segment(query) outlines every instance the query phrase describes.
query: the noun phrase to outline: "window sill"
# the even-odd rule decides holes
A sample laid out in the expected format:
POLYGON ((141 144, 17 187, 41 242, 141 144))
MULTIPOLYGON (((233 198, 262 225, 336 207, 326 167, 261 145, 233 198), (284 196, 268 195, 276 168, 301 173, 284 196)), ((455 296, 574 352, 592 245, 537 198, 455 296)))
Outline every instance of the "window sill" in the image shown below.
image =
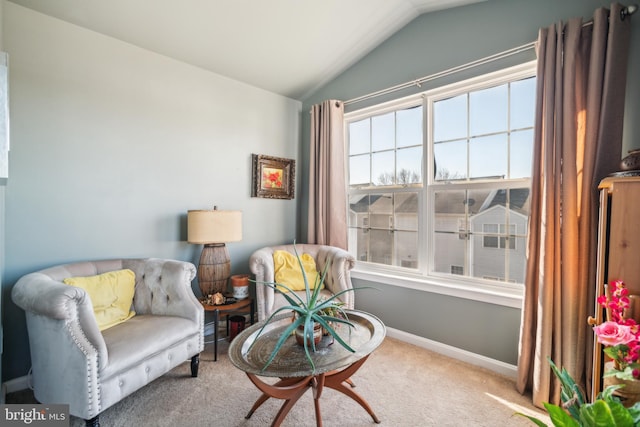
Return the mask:
POLYGON ((428 292, 503 306, 522 309, 523 288, 503 286, 493 286, 482 283, 475 283, 472 289, 470 285, 471 281, 466 282, 414 275, 397 274, 393 272, 371 271, 356 267, 351 272, 351 278, 359 279, 428 292))

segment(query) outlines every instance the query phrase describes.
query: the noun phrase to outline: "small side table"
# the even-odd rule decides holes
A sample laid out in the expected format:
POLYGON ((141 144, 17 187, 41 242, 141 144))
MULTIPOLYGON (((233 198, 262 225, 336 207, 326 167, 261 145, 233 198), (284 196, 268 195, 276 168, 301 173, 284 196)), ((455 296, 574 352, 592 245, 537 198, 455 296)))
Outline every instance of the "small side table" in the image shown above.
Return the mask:
POLYGON ((249 297, 230 304, 220 305, 209 305, 202 301, 201 302, 205 311, 213 312, 214 316, 213 327, 214 325, 214 361, 217 361, 218 337, 218 329, 220 318, 220 313, 226 316, 228 322, 228 317, 232 314, 243 314, 250 313, 250 321, 252 325, 254 323, 255 311, 254 300, 250 297, 249 297))

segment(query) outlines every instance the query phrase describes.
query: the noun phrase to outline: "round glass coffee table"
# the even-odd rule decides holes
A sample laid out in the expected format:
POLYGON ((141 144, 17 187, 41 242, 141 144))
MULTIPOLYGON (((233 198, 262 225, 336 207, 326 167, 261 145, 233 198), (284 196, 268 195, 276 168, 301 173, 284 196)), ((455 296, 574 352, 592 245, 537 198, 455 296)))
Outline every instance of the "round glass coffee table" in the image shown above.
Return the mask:
POLYGON ((371 416, 376 424, 380 421, 364 398, 355 392, 350 378, 366 361, 369 356, 382 342, 386 334, 386 327, 377 317, 365 312, 354 310, 345 310, 349 319, 355 325, 354 329, 342 324, 338 329, 338 334, 356 351, 352 354, 338 343, 334 343, 332 336, 324 337, 311 356, 316 369, 313 369, 306 357, 304 348, 297 344, 294 337, 290 336, 272 362, 268 367, 264 367, 278 339, 291 321, 291 314, 277 316, 259 333, 265 322, 258 323, 245 330, 234 339, 229 348, 228 353, 231 362, 239 369, 245 372, 254 385, 263 393, 253 406, 247 415, 247 420, 265 402, 271 397, 285 400, 271 426, 279 426, 300 397, 309 389, 313 390, 316 421, 317 426, 322 426, 322 419, 320 409, 320 399, 324 386, 339 391, 360 404, 371 416), (273 384, 262 381, 260 376, 281 378, 273 384))

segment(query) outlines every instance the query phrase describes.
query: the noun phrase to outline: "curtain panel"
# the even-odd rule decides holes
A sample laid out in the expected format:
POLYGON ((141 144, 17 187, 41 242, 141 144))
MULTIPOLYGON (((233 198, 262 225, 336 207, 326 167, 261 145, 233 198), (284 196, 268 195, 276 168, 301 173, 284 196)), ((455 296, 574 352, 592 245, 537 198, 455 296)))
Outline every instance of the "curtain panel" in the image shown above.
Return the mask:
POLYGON ((593 334, 586 320, 594 306, 598 201, 597 186, 601 179, 620 167, 630 19, 621 19, 622 5, 613 3, 610 12, 603 8, 596 10, 592 23, 585 24, 577 18, 539 30, 537 45, 538 58, 536 116, 534 134, 534 145, 527 267, 519 349, 517 388, 522 393, 531 389, 534 404, 543 408, 543 402, 559 403, 560 386, 553 376, 547 358, 551 358, 558 366, 564 368, 584 387, 590 387, 593 334))
POLYGON ((322 244, 347 249, 347 228, 346 221, 347 210, 345 152, 344 132, 343 128, 344 106, 342 102, 334 100, 327 100, 311 107, 311 123, 309 183, 308 229, 307 242, 311 244, 322 244))

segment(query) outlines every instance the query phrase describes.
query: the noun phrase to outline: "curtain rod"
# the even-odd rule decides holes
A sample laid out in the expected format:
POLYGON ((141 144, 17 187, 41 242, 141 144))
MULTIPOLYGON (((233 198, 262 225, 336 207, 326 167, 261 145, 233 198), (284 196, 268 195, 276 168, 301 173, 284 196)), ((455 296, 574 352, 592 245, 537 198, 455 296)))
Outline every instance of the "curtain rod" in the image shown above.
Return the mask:
POLYGON ((526 51, 535 47, 535 42, 531 42, 524 45, 495 54, 458 66, 439 72, 414 80, 403 83, 365 95, 344 101, 345 106, 394 92, 414 86, 420 87, 423 83, 463 71, 520 53, 526 51))
MULTIPOLYGON (((391 93, 414 86, 420 87, 423 83, 450 75, 514 55, 524 52, 535 47, 537 41, 533 41, 523 45, 498 53, 458 66, 417 79, 403 83, 384 89, 345 101, 344 104, 346 106, 391 93)), ((620 13, 621 21, 627 17, 633 15, 638 9, 638 5, 630 5, 622 9, 620 13)), ((586 26, 592 24, 592 20, 583 24, 586 26)))

